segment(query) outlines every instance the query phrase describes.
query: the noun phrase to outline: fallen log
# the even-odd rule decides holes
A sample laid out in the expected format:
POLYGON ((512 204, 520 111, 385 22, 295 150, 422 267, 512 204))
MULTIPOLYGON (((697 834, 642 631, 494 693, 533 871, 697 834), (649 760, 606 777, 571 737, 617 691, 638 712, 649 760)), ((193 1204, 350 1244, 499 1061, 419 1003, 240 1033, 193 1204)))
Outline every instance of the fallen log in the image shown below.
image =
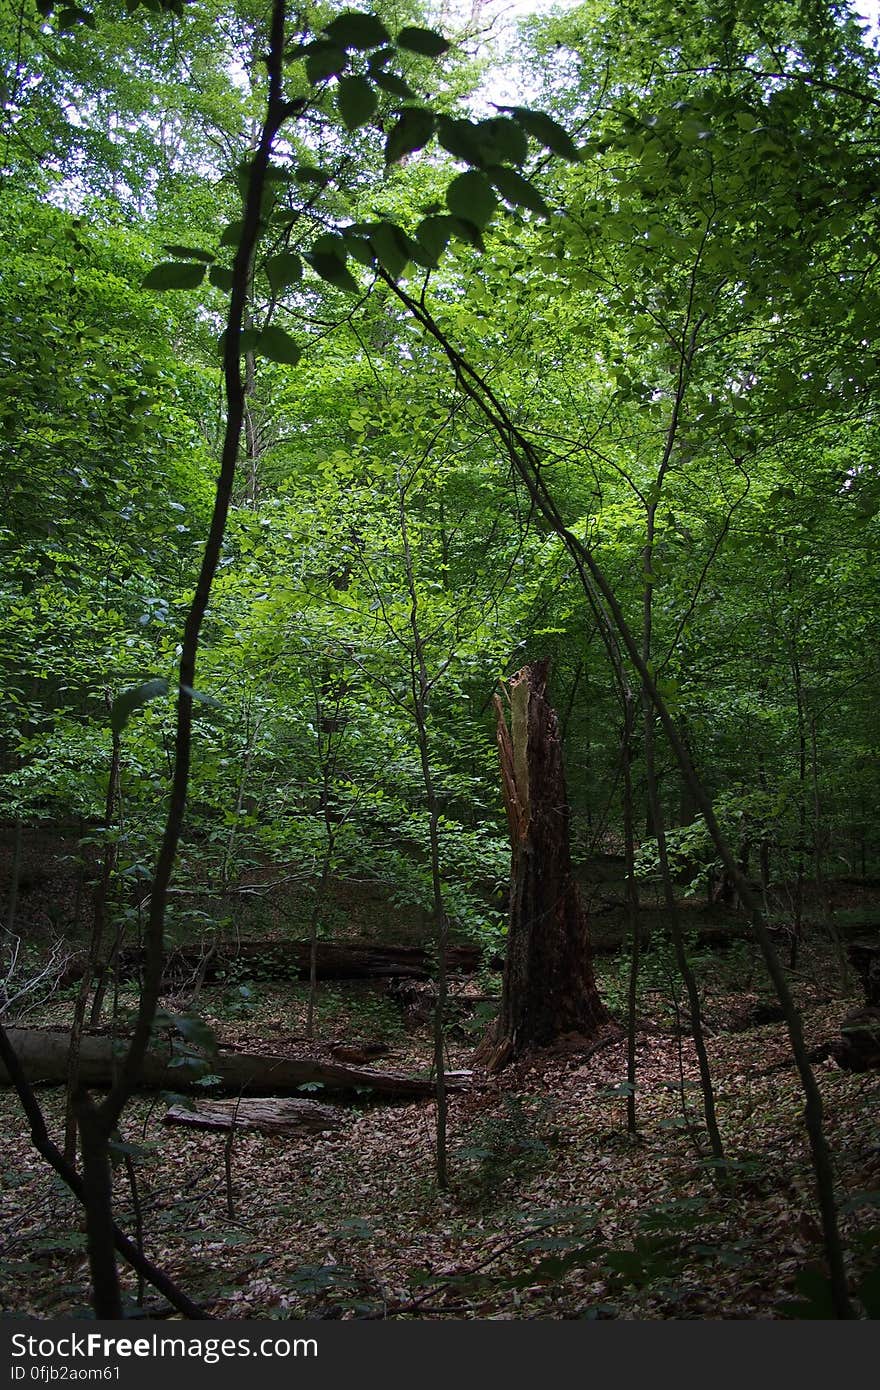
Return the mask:
POLYGON ((309 1100, 266 1098, 258 1099, 223 1101, 194 1101, 191 1108, 178 1104, 170 1106, 163 1118, 163 1124, 179 1125, 216 1130, 247 1129, 269 1134, 296 1135, 306 1133, 312 1134, 341 1129, 343 1121, 338 1109, 309 1100))
MULTIPOLYGON (((221 1050, 209 1059, 178 1052, 169 1040, 154 1044, 145 1057, 141 1080, 143 1089, 185 1090, 196 1084, 208 1069, 220 1091, 272 1095, 295 1092, 303 1085, 319 1085, 342 1092, 374 1092, 393 1096, 430 1097, 436 1091, 432 1080, 394 1072, 360 1068, 308 1058, 295 1058, 221 1050)), ((28 1080, 32 1083, 64 1084, 67 1077, 69 1034, 67 1030, 8 1028, 7 1035, 28 1080)), ((79 1074, 83 1086, 109 1087, 112 1083, 117 1060, 127 1045, 127 1040, 103 1035, 83 1034, 79 1074)), ((469 1082, 470 1072, 447 1073, 448 1089, 460 1089, 469 1082)), ((0 1063, 0 1083, 9 1084, 7 1071, 0 1063)))
MULTIPOLYGON (((268 940, 222 943, 210 948, 199 946, 180 947, 166 954, 162 981, 167 985, 176 985, 198 976, 209 983, 250 979, 263 980, 308 979, 311 947, 309 940, 284 941, 268 940)), ((317 945, 316 971, 319 979, 427 978, 434 972, 430 954, 422 947, 399 945, 383 945, 360 941, 344 942, 319 941, 317 945)), ((477 946, 458 945, 448 948, 449 970, 471 973, 479 968, 483 954, 477 946)), ((121 979, 135 979, 144 963, 143 950, 127 948, 119 951, 117 963, 121 979)), ((71 963, 63 978, 64 984, 77 979, 82 975, 83 962, 71 963)))

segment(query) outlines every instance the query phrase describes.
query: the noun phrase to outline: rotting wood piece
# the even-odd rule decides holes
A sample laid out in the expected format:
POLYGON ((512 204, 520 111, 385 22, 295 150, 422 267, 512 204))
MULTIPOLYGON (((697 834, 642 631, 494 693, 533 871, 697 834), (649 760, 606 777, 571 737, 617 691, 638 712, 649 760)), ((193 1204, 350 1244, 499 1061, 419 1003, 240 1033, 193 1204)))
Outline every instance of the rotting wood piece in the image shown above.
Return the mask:
POLYGON ((315 1101, 276 1097, 225 1101, 214 1100, 193 1102, 192 1109, 179 1104, 170 1106, 163 1118, 163 1123, 215 1130, 248 1129, 268 1134, 297 1135, 339 1130, 344 1122, 339 1110, 315 1101))
MULTIPOLYGON (((373 1092, 390 1096, 431 1097, 435 1091, 433 1080, 394 1072, 359 1068, 307 1058, 297 1058, 221 1050, 206 1063, 212 1075, 217 1077, 217 1088, 226 1092, 271 1095, 295 1092, 304 1084, 319 1084, 329 1089, 348 1093, 373 1092)), ((66 1079, 69 1034, 67 1030, 10 1028, 6 1033, 30 1082, 62 1084, 66 1079)), ((167 1041, 155 1044, 146 1054, 140 1083, 143 1089, 185 1090, 195 1084, 204 1073, 205 1061, 193 1055, 193 1066, 181 1065, 183 1059, 167 1041)), ((84 1034, 81 1049, 80 1079, 83 1086, 110 1087, 118 1054, 126 1040, 105 1035, 84 1034)), ((462 1089, 470 1083, 470 1072, 449 1073, 449 1088, 462 1089)), ((0 1084, 9 1082, 5 1069, 0 1065, 0 1084)))

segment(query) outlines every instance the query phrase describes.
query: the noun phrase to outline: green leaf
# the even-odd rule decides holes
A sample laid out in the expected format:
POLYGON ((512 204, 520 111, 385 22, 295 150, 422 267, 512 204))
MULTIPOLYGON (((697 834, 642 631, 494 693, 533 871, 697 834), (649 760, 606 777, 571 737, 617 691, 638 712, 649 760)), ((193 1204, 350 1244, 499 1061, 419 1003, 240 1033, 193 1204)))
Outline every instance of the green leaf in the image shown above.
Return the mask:
POLYGON ((400 275, 410 258, 408 239, 399 227, 390 222, 385 221, 377 224, 371 229, 369 239, 379 261, 393 279, 400 275))
POLYGON ((331 176, 325 171, 315 166, 300 164, 294 171, 294 179, 300 183, 310 183, 322 188, 326 187, 331 181, 331 176))
POLYGON ((73 6, 62 9, 59 13, 56 21, 58 32, 62 33, 79 25, 84 25, 91 28, 95 28, 95 20, 92 14, 79 7, 73 6))
POLYGON ((378 103, 375 89, 365 78, 358 76, 341 78, 338 84, 336 96, 337 109, 347 130, 353 131, 367 122, 375 113, 378 103))
POLYGON ((569 135, 562 126, 545 113, 522 107, 506 107, 527 133, 552 152, 570 161, 577 161, 580 157, 577 148, 569 135))
POLYGON ((486 162, 482 144, 479 138, 477 125, 466 119, 441 116, 437 120, 437 138, 442 147, 455 157, 480 168, 486 162))
POLYGON ((239 354, 244 354, 255 350, 260 337, 259 330, 251 328, 241 330, 239 334, 239 354))
POLYGON ((621 1274, 632 1283, 641 1281, 644 1271, 644 1261, 641 1255, 633 1250, 613 1250, 606 1253, 605 1264, 608 1269, 621 1274))
POLYGON ((161 291, 172 289, 186 290, 197 287, 205 277, 206 267, 203 263, 180 262, 166 262, 158 265, 148 272, 141 282, 143 288, 161 291))
POLYGON ((451 218, 453 234, 460 240, 465 241, 481 252, 485 250, 480 228, 474 223, 467 219, 451 218))
POLYGON ((227 293, 231 291, 233 282, 233 274, 231 269, 214 264, 208 269, 208 278, 211 284, 223 291, 227 293))
POLYGON ((408 260, 425 269, 433 269, 437 267, 437 258, 428 253, 420 243, 406 234, 403 234, 408 260))
POLYGON ((401 116, 388 135, 385 148, 385 162, 389 165, 398 161, 407 154, 425 146, 432 136, 435 126, 435 118, 433 112, 423 107, 410 106, 403 109, 401 116))
POLYGON ((472 223, 482 229, 490 220, 496 204, 496 199, 488 178, 483 173, 476 171, 469 171, 458 176, 451 182, 446 191, 446 201, 450 211, 454 216, 472 223))
POLYGON ((851 1192, 848 1197, 840 1203, 840 1212, 850 1212, 865 1206, 880 1206, 880 1190, 872 1189, 864 1189, 851 1192))
POLYGON ((416 238, 434 265, 438 264, 440 257, 445 250, 455 231, 455 220, 447 215, 432 215, 425 218, 416 229, 416 238))
POLYGON ((449 50, 451 44, 436 31, 415 26, 405 26, 398 34, 396 40, 398 47, 428 57, 438 57, 449 50))
POLYGON ((295 252, 285 251, 269 257, 265 260, 265 269, 273 293, 277 295, 290 285, 297 283, 301 280, 303 268, 301 258, 295 252))
POLYGON ((802 1301, 782 1303, 779 1309, 792 1318, 811 1320, 829 1320, 835 1317, 830 1282, 826 1275, 818 1270, 806 1269, 800 1271, 795 1278, 795 1288, 802 1297, 802 1301))
POLYGON ((222 234, 220 240, 220 246, 233 246, 237 247, 241 239, 243 228, 242 220, 238 219, 232 221, 227 225, 222 234))
POLYGON ((283 329, 272 324, 262 329, 255 349, 263 356, 275 362, 292 365, 296 365, 301 356, 301 350, 293 338, 283 329))
POLYGON ((521 125, 509 117, 494 117, 480 121, 476 127, 476 133, 487 162, 495 164, 502 163, 523 164, 528 156, 528 139, 521 125))
POLYGON ((306 53, 306 76, 311 85, 317 85, 331 77, 340 75, 346 68, 348 61, 345 49, 330 41, 319 41, 308 46, 306 53))
POLYGON ((110 715, 111 730, 118 735, 124 730, 132 713, 138 708, 156 698, 167 694, 169 688, 168 681, 164 678, 151 678, 140 685, 122 691, 113 702, 110 715))
POLYGON ((214 1054, 217 1050, 217 1040, 213 1029, 202 1019, 194 1015, 170 1015, 170 1021, 181 1036, 193 1045, 214 1054))
POLYGON ((176 257, 184 260, 201 261, 209 264, 216 259, 213 253, 205 250, 173 244, 163 244, 163 250, 176 257))
MULTIPOLYGON (((239 355, 255 350, 259 337, 259 331, 255 329, 245 329, 240 332, 238 341, 239 351, 239 355)), ((224 355, 227 336, 225 330, 218 339, 218 347, 221 357, 224 355)))
POLYGON ((331 233, 324 233, 316 237, 311 249, 315 253, 332 255, 344 263, 347 256, 347 250, 342 236, 331 233))
POLYGON ((399 74, 376 72, 374 79, 376 85, 382 90, 399 97, 406 99, 412 98, 416 95, 413 90, 405 80, 399 74))
POLYGON ((242 199, 246 199, 248 193, 251 177, 253 170, 253 161, 249 159, 240 162, 235 168, 232 176, 238 191, 242 199))
POLYGON ((352 234, 352 229, 348 229, 343 237, 344 242, 347 253, 357 262, 367 268, 372 267, 376 259, 370 243, 361 236, 352 234))
POLYGON ((600 1088, 599 1094, 603 1096, 612 1097, 629 1096, 633 1094, 637 1088, 636 1084, 627 1080, 616 1084, 610 1084, 600 1088))
POLYGON ((375 51, 370 57, 367 64, 368 73, 371 78, 375 78, 390 62, 395 55, 395 50, 393 46, 386 46, 375 51))
POLYGON ((306 255, 305 259, 319 277, 335 287, 350 292, 359 292, 360 288, 357 282, 348 270, 343 260, 330 252, 322 251, 313 251, 306 255))
POLYGON ((514 170, 495 165, 487 171, 489 178, 505 200, 514 205, 524 207, 543 216, 549 216, 549 209, 540 194, 531 183, 514 170))
POLYGON ((857 1295, 862 1303, 869 1319, 875 1320, 880 1319, 880 1268, 875 1268, 865 1275, 857 1287, 857 1295))
POLYGON ((223 707, 220 701, 216 698, 204 692, 199 691, 185 684, 181 684, 180 689, 196 702, 208 707, 219 710, 223 707))
POLYGON ((140 1159, 152 1152, 155 1147, 151 1144, 144 1144, 130 1143, 123 1141, 117 1132, 108 1140, 108 1149, 112 1160, 120 1161, 127 1157, 135 1159, 140 1159))
POLYGON ((324 31, 337 44, 349 49, 364 50, 381 46, 390 42, 390 34, 381 21, 375 15, 354 11, 346 11, 324 26, 324 31))

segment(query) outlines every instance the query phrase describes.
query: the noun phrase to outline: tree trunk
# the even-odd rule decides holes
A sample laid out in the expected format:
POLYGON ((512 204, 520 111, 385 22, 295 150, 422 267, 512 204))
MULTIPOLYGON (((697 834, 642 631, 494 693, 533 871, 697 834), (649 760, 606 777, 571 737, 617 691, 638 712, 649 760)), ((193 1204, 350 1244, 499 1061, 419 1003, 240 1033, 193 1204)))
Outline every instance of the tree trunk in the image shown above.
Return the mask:
POLYGON ((501 701, 495 698, 503 790, 512 847, 510 908, 507 949, 499 1019, 478 1049, 477 1057, 494 1070, 531 1048, 551 1045, 566 1034, 592 1038, 609 1017, 598 995, 593 972, 587 918, 572 873, 569 840, 569 813, 556 714, 545 697, 548 662, 542 661, 522 668, 510 681, 511 726, 508 730, 501 701))
MULTIPOLYGON (((101 873, 94 896, 93 923, 88 953, 75 1005, 70 1037, 65 1124, 64 1157, 74 1167, 76 1163, 77 1135, 77 1099, 79 1088, 79 1051, 90 991, 96 974, 108 917, 108 902, 119 849, 113 835, 113 820, 119 785, 121 754, 121 736, 115 729, 112 734, 112 748, 104 817, 104 842, 101 873)), ((103 981, 109 966, 109 961, 96 985, 96 1001, 103 999, 103 981)), ((110 714, 110 695, 105 691, 105 703, 110 714)), ((94 1027, 100 1016, 100 1006, 92 1022, 94 1027)))

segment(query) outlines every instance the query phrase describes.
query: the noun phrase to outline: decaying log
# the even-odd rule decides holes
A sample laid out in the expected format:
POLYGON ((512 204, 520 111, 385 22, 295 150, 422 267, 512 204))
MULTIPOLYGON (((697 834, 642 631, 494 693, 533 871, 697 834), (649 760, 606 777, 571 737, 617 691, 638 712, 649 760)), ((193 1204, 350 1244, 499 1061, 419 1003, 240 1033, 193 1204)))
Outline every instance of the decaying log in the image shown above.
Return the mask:
MULTIPOLYGON (((209 983, 231 979, 308 979, 310 944, 307 940, 283 941, 273 940, 221 943, 214 947, 205 963, 206 950, 198 946, 178 948, 168 953, 164 968, 165 985, 174 985, 194 977, 205 967, 201 978, 209 983)), ((420 947, 405 945, 384 945, 361 941, 339 942, 320 941, 317 945, 317 975, 319 979, 429 978, 433 969, 430 954, 420 947)), ((466 945, 449 946, 448 963, 450 970, 471 973, 479 968, 482 957, 478 947, 466 945)), ((118 967, 121 978, 135 979, 143 964, 143 952, 129 947, 118 953, 118 967)), ((83 967, 81 962, 71 964, 64 977, 65 984, 80 977, 83 967)))
MULTIPOLYGON (((272 1095, 294 1092, 304 1084, 317 1084, 342 1092, 374 1092, 395 1096, 425 1097, 434 1095, 433 1081, 394 1072, 374 1070, 315 1060, 221 1050, 208 1060, 210 1073, 218 1078, 217 1089, 227 1092, 272 1095)), ((30 1083, 62 1083, 66 1080, 69 1033, 64 1029, 7 1029, 8 1036, 30 1083)), ((204 1073, 205 1063, 196 1057, 189 1063, 173 1050, 170 1041, 152 1046, 145 1059, 141 1083, 144 1089, 186 1090, 204 1073)), ((79 1078, 84 1086, 107 1087, 112 1083, 115 1061, 128 1041, 104 1035, 84 1034, 82 1041, 79 1078)), ((450 1089, 461 1089, 468 1083, 470 1072, 448 1073, 450 1089)), ((5 1069, 0 1065, 0 1084, 9 1082, 5 1069)))
POLYGON ((296 1135, 306 1133, 311 1134, 340 1129, 344 1123, 338 1109, 308 1100, 281 1098, 265 1098, 224 1101, 194 1101, 192 1109, 179 1104, 171 1106, 163 1116, 163 1123, 216 1130, 247 1129, 269 1134, 296 1135))

